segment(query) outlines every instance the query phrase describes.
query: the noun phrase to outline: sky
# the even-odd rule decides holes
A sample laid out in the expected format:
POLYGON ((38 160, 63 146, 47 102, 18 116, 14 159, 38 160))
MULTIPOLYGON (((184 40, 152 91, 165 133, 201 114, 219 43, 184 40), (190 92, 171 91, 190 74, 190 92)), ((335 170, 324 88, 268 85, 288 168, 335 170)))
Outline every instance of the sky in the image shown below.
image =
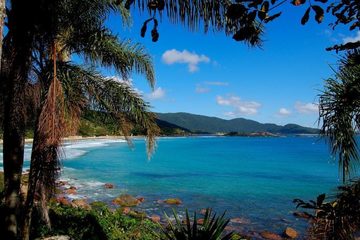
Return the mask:
MULTIPOLYGON (((107 22, 108 27, 122 40, 129 39, 133 42, 142 44, 153 59, 156 75, 156 85, 153 92, 144 76, 133 74, 131 78, 133 87, 137 89, 152 106, 151 110, 157 112, 186 112, 229 119, 240 117, 250 119, 264 123, 274 123, 282 125, 293 123, 311 127, 318 127, 318 96, 323 88, 324 80, 332 76, 334 71, 330 68, 335 66, 339 57, 335 52, 327 52, 324 48, 337 44, 360 39, 360 32, 354 31, 350 32, 340 27, 333 31, 328 25, 331 19, 327 19, 321 24, 317 24, 312 18, 306 26, 300 25, 300 20, 306 9, 302 7, 285 6, 281 17, 266 25, 264 36, 264 42, 262 48, 251 48, 243 43, 234 41, 231 36, 227 36, 222 32, 215 32, 211 31, 206 34, 201 30, 192 32, 180 24, 171 24, 164 17, 159 23, 158 31, 160 35, 158 42, 153 43, 150 36, 151 24, 144 39, 140 37, 140 30, 143 22, 149 17, 147 13, 139 14, 136 10, 132 9, 133 22, 131 26, 124 28, 119 16, 112 15, 107 22)), ((107 69, 104 73, 109 76, 117 76, 113 70, 107 69)))

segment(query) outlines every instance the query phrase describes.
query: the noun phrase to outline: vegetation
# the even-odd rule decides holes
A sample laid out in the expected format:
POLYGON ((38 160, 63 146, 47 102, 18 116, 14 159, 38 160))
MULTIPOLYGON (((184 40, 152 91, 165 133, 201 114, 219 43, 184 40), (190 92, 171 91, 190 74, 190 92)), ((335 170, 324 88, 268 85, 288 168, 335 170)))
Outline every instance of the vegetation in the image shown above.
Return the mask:
POLYGON ((331 152, 337 157, 344 185, 339 187, 337 195, 331 196, 325 203, 326 194, 319 195, 315 201, 306 202, 299 199, 294 200, 298 207, 313 210, 311 213, 306 213, 312 218, 311 227, 309 232, 311 239, 349 240, 354 239, 356 234, 360 232, 360 179, 353 178, 359 159, 359 150, 356 135, 360 127, 360 56, 360 52, 356 50, 348 53, 340 62, 339 69, 334 78, 329 78, 325 84, 325 89, 320 96, 320 120, 322 124, 321 134, 329 140, 331 152))
POLYGON ((185 220, 181 221, 174 209, 173 213, 175 220, 175 225, 168 217, 168 224, 167 228, 163 231, 165 236, 165 240, 231 240, 234 234, 235 233, 231 232, 225 235, 225 228, 229 222, 229 220, 224 219, 225 213, 221 216, 216 216, 216 214, 213 214, 211 209, 206 209, 204 217, 200 222, 195 213, 193 219, 190 219, 188 211, 186 210, 185 220))
POLYGON ((262 124, 258 122, 252 120, 248 120, 243 118, 237 118, 230 120, 226 120, 214 117, 209 117, 205 116, 186 113, 157 113, 157 117, 162 120, 181 127, 189 130, 194 133, 198 132, 205 133, 214 133, 221 132, 225 133, 232 132, 237 132, 247 134, 255 132, 266 132, 282 134, 302 134, 300 133, 309 134, 315 134, 319 133, 319 129, 308 128, 304 127, 294 124, 288 124, 284 126, 281 126, 273 124, 262 124))
POLYGON ((360 231, 360 180, 355 180, 347 184, 338 188, 337 195, 329 197, 328 201, 325 201, 327 195, 322 194, 317 197, 316 201, 305 202, 299 199, 295 199, 294 202, 297 203, 297 207, 312 210, 308 215, 312 218, 310 230, 309 232, 311 239, 347 240, 355 239, 354 234, 360 231))

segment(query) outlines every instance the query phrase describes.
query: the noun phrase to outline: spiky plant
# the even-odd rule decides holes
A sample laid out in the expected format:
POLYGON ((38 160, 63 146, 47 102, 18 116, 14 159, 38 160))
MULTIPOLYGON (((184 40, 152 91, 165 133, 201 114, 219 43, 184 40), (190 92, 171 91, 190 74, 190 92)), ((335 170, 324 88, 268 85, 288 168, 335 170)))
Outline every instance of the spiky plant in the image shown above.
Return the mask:
POLYGON ((321 133, 329 140, 331 151, 339 159, 339 170, 344 183, 350 178, 352 173, 355 173, 355 167, 359 162, 359 150, 356 138, 356 134, 360 128, 360 65, 355 61, 358 61, 360 55, 358 51, 354 51, 345 58, 341 60, 338 72, 336 72, 335 77, 327 79, 325 83, 325 89, 320 95, 320 101, 319 105, 320 115, 321 133))
POLYGON ((198 223, 198 219, 195 211, 193 218, 191 220, 187 209, 184 222, 181 221, 178 215, 174 209, 173 214, 175 219, 175 223, 174 225, 167 215, 165 216, 168 220, 168 226, 163 231, 165 236, 164 240, 229 240, 233 237, 233 232, 226 234, 225 232, 225 228, 228 224, 230 220, 225 218, 225 213, 219 217, 215 213, 213 214, 211 209, 206 209, 205 215, 202 223, 198 223))

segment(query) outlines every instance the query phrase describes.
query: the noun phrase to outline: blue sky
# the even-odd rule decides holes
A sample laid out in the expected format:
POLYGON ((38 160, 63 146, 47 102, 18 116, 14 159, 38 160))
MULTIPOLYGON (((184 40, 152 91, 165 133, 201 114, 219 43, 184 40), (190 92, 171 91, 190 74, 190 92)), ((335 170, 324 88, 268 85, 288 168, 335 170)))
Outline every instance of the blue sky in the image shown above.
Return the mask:
MULTIPOLYGON (((325 19, 324 23, 318 25, 313 19, 305 26, 300 25, 300 20, 305 9, 286 6, 282 16, 266 26, 264 37, 265 40, 262 49, 249 47, 233 40, 231 36, 226 36, 221 32, 215 33, 191 32, 180 24, 174 25, 163 19, 159 24, 158 30, 160 34, 159 42, 155 43, 151 42, 150 27, 145 38, 140 38, 140 31, 143 21, 147 19, 148 15, 132 11, 133 23, 131 27, 124 29, 119 16, 111 16, 108 22, 109 27, 122 39, 129 38, 144 45, 153 58, 156 72, 156 90, 152 92, 144 77, 134 74, 132 80, 135 88, 140 91, 156 112, 186 112, 230 119, 237 117, 252 119, 263 123, 268 122, 280 124, 295 123, 307 126, 317 126, 317 96, 322 88, 324 80, 333 74, 329 66, 336 64, 338 57, 334 52, 326 52, 325 48, 334 44, 343 42, 360 36, 358 32, 349 32, 340 28, 333 32, 328 26, 329 19, 325 19)), ((106 71, 109 76, 114 75, 112 71, 106 71)))

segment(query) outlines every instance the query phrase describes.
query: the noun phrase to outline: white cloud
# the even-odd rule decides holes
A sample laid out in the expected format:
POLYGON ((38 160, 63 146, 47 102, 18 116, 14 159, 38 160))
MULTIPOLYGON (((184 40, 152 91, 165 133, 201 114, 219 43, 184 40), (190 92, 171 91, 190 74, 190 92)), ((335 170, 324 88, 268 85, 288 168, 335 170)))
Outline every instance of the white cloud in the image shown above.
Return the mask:
POLYGON ((206 93, 210 91, 210 89, 205 87, 200 86, 202 85, 197 85, 195 91, 197 93, 206 93))
POLYGON ((156 88, 152 93, 146 95, 147 98, 152 100, 156 100, 164 98, 166 94, 165 90, 164 90, 160 87, 156 88))
POLYGON ((291 113, 291 111, 285 108, 280 108, 278 114, 282 116, 289 116, 291 113))
POLYGON ((261 104, 257 102, 253 101, 244 101, 239 98, 241 97, 235 96, 231 96, 227 97, 217 96, 216 99, 218 105, 229 106, 233 107, 234 111, 226 113, 227 116, 232 116, 244 114, 247 115, 252 115, 257 113, 259 108, 261 107, 261 104))
POLYGON ((208 85, 219 86, 227 86, 230 84, 227 82, 216 81, 212 82, 207 81, 204 83, 208 85))
POLYGON ((352 37, 345 37, 343 38, 343 42, 344 44, 350 42, 356 42, 360 41, 360 31, 357 31, 356 36, 352 37))
POLYGON ((319 108, 317 104, 312 103, 308 103, 296 102, 295 104, 295 108, 299 113, 303 113, 307 114, 316 113, 319 111, 319 108))
POLYGON ((186 50, 183 50, 182 52, 175 49, 171 49, 173 50, 168 50, 163 53, 162 58, 163 62, 169 65, 176 63, 183 63, 188 65, 189 72, 194 72, 198 70, 198 64, 202 62, 206 63, 210 63, 210 58, 203 54, 199 55, 193 52, 193 53, 190 52, 186 50))

